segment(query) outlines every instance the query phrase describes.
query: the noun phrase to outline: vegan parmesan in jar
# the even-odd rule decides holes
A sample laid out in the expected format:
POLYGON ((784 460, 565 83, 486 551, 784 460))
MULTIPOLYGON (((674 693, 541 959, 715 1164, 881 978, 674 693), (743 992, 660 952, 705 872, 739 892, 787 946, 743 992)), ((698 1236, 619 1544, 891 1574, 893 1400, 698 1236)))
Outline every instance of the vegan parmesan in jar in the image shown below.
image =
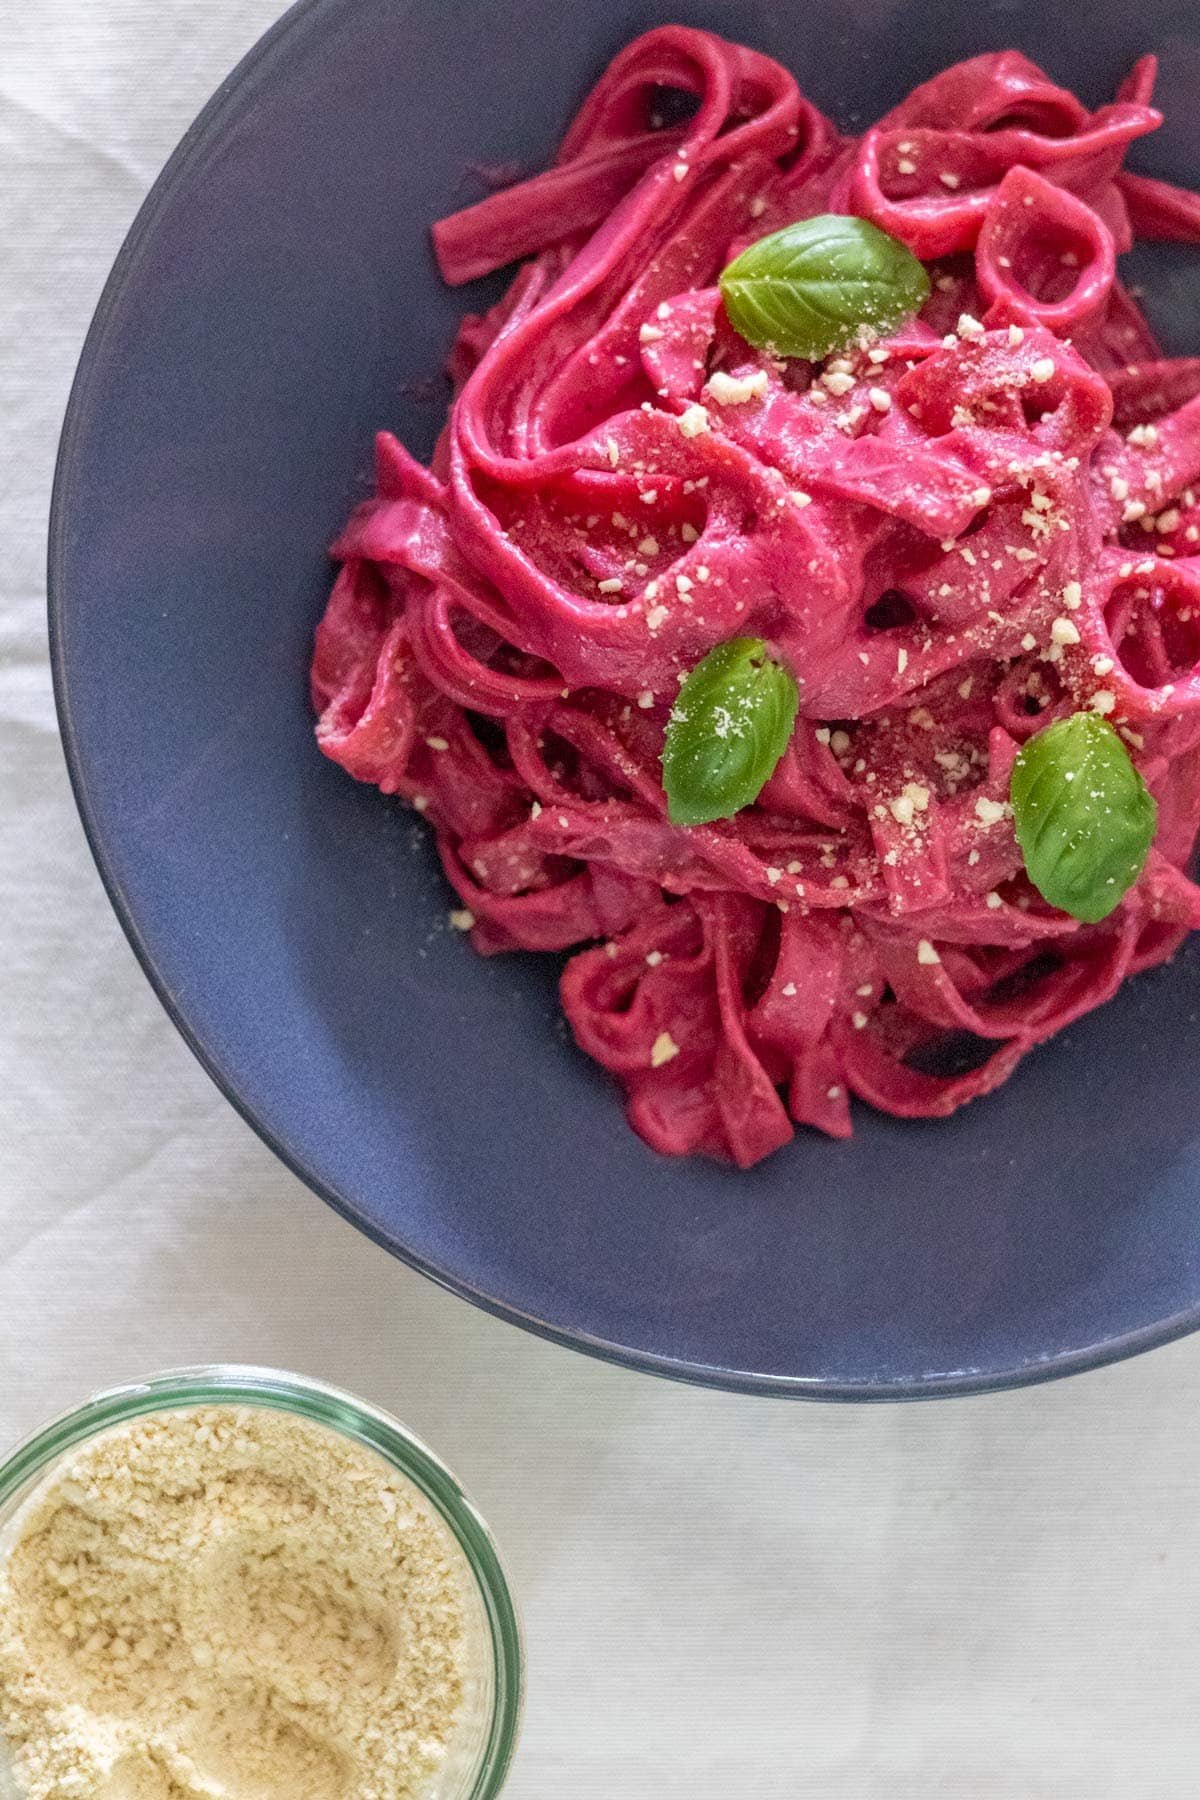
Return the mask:
POLYGON ((413 1483, 376 1453, 325 1426, 267 1406, 216 1404, 151 1414, 117 1426, 67 1454, 25 1500, 0 1540, 0 1729, 22 1800, 414 1800, 434 1792, 461 1720, 469 1668, 465 1580, 457 1541, 413 1483))

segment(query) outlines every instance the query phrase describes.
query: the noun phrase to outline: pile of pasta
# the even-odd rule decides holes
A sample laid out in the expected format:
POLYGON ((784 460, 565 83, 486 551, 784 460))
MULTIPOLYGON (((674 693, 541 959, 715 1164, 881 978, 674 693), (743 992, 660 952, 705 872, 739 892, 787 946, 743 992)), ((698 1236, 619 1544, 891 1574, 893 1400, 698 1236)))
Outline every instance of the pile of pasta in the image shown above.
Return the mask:
POLYGON ((1135 238, 1200 239, 1200 198, 1122 168, 1128 147, 1155 127, 1153 58, 1139 61, 1112 103, 1091 112, 1015 51, 978 57, 935 76, 859 138, 844 138, 772 59, 696 30, 667 26, 625 48, 586 99, 551 168, 436 225, 435 250, 450 283, 521 263, 501 304, 464 322, 450 361, 456 396, 429 470, 386 433, 378 439, 376 489, 334 545, 341 568, 317 637, 312 680, 324 753, 425 815, 477 949, 567 951, 561 1000, 579 1045, 624 1084, 631 1124, 657 1150, 757 1161, 805 1125, 846 1137, 852 1096, 902 1117, 942 1115, 1003 1081, 1031 1047, 1112 995, 1125 977, 1168 958, 1200 916, 1200 894, 1185 873, 1200 819, 1200 358, 1166 359, 1115 267, 1135 238), (1025 876, 1007 797, 1012 760, 1033 732, 1084 708, 1117 728, 1158 806, 1158 833, 1142 875, 1108 919, 1088 926, 1047 905, 1025 876), (928 264, 932 293, 917 319, 817 363, 780 358, 740 340, 723 314, 716 277, 747 244, 793 221, 833 211, 870 219, 928 264), (758 635, 795 676, 801 701, 792 741, 756 803, 730 819, 686 828, 669 823, 660 770, 664 730, 682 679, 715 644, 758 635))

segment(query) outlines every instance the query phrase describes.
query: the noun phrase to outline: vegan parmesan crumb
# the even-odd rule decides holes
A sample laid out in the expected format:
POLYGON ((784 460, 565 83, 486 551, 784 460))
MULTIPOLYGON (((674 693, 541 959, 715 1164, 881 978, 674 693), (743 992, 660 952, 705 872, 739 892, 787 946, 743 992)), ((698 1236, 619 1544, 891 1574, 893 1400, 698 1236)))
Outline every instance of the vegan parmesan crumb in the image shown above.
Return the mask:
POLYGON ((709 379, 707 386, 708 391, 717 403, 725 406, 740 405, 765 395, 769 384, 766 369, 759 369, 749 376, 735 377, 723 371, 717 371, 709 379))
POLYGON ((855 377, 846 370, 838 369, 826 372, 822 377, 823 386, 836 398, 840 398, 847 394, 855 385, 855 377))

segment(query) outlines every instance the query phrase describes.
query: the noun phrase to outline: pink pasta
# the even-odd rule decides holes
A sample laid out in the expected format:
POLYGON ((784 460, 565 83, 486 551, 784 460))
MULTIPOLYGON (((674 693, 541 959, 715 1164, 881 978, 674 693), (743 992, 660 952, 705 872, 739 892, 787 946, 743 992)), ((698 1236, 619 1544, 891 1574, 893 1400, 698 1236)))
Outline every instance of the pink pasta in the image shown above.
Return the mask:
POLYGON ((1185 874, 1200 821, 1200 358, 1166 359, 1115 269, 1135 235, 1200 241, 1200 199, 1122 169, 1129 144, 1155 128, 1152 58, 1139 62, 1113 103, 1092 113, 1015 51, 978 57, 930 80, 860 138, 843 138, 773 60, 700 31, 667 26, 626 47, 584 102, 552 168, 436 225, 433 236, 445 279, 457 283, 525 258, 498 308, 464 322, 451 360, 456 396, 430 471, 381 434, 374 496, 356 510, 334 549, 342 567, 318 633, 312 674, 320 748, 357 778, 413 803, 429 822, 478 951, 570 951, 561 1000, 579 1045, 624 1084, 631 1124, 655 1149, 756 1162, 805 1126, 846 1137, 854 1096, 899 1117, 938 1117, 1001 1083, 1030 1048, 1111 996, 1126 976, 1166 960, 1200 918, 1200 892, 1185 874), (1007 799, 1012 760, 1032 733, 1081 708, 1115 725, 1158 805, 1158 834, 1142 875, 1107 920, 1088 926, 1046 904, 1026 878, 1007 799), (819 364, 776 358, 737 337, 721 307, 717 275, 745 245, 790 222, 831 211, 869 218, 930 265, 931 297, 916 320, 819 364), (664 729, 681 680, 716 643, 758 635, 797 678, 801 707, 790 745, 756 803, 730 819, 686 829, 669 823, 661 767, 664 729))

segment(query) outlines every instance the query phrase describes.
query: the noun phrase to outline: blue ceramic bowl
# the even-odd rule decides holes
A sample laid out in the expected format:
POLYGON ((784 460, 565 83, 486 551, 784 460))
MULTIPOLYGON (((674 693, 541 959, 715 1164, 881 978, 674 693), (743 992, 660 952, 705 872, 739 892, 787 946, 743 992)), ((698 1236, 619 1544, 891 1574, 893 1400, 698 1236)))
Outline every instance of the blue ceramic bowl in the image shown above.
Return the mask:
MULTIPOLYGON (((325 546, 368 481, 372 431, 385 424, 427 452, 445 408, 436 373, 457 316, 494 292, 449 293, 436 280, 426 226, 472 194, 467 165, 543 159, 603 62, 634 33, 673 17, 749 41, 790 64, 818 102, 851 127, 870 119, 940 65, 1014 43, 1095 102, 1144 49, 1161 53, 1167 126, 1141 155, 1148 171, 1200 181, 1200 12, 1182 0, 1076 8, 887 0, 627 0, 601 7, 575 0, 307 0, 286 16, 216 96, 177 152, 134 226, 89 336, 63 439, 51 537, 52 628, 61 722, 80 807, 112 899, 164 1004, 231 1101, 309 1184, 381 1243, 455 1291, 551 1337, 649 1370, 751 1391, 844 1398, 933 1395, 1015 1384, 1086 1367, 1163 1341, 1200 1323, 1200 954, 1185 955, 1029 1059, 1005 1089, 942 1123, 902 1123, 861 1111, 848 1146, 809 1134, 751 1173, 657 1159, 626 1129, 616 1089, 573 1049, 557 1015, 553 958, 478 959, 445 925, 448 897, 413 816, 352 781, 315 752, 305 686, 311 633, 329 586, 325 546)), ((1174 249, 1144 263, 1150 309, 1173 349, 1200 349, 1200 265, 1174 249)))

